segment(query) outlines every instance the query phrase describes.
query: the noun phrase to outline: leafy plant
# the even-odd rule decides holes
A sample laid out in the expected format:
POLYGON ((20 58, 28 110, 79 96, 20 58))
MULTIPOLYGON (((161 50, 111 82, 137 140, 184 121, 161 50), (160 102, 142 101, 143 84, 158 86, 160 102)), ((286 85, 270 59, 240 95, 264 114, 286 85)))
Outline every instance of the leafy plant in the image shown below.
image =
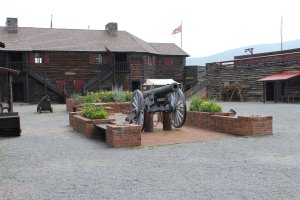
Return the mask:
POLYGON ((126 102, 130 102, 132 98, 132 92, 130 91, 124 91, 125 96, 125 100, 126 102))
POLYGON ((76 100, 80 99, 82 96, 81 95, 77 93, 73 93, 70 97, 71 99, 76 100))
POLYGON ((83 109, 80 114, 82 116, 91 119, 107 119, 109 115, 107 111, 101 106, 99 106, 92 104, 86 103, 88 104, 84 104, 83 109))
POLYGON ((189 107, 189 110, 192 111, 209 112, 222 112, 222 107, 214 102, 214 101, 201 98, 197 97, 195 98, 193 98, 189 107))
POLYGON ((125 102, 126 100, 126 94, 123 92, 118 91, 114 91, 113 93, 112 91, 112 97, 114 101, 115 102, 125 102))
POLYGON ((94 103, 98 102, 98 98, 96 94, 92 92, 88 94, 89 95, 83 96, 79 99, 84 103, 94 103))
POLYGON ((125 91, 99 91, 95 92, 91 92, 86 95, 87 96, 83 96, 77 97, 84 103, 96 103, 101 102, 105 103, 112 102, 126 102, 131 101, 132 93, 133 92, 125 91))
POLYGON ((112 92, 110 91, 100 91, 96 92, 97 96, 100 100, 102 102, 106 103, 111 102, 113 101, 112 92))

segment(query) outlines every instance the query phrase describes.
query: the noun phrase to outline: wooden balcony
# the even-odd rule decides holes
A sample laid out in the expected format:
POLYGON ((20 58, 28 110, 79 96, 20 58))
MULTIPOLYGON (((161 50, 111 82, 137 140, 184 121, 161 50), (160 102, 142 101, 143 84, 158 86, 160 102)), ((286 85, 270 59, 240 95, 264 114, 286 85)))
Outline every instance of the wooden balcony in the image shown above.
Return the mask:
POLYGON ((24 67, 24 63, 22 62, 9 62, 8 64, 8 68, 20 71, 23 71, 24 67))
POLYGON ((129 72, 130 70, 130 66, 128 62, 116 62, 115 65, 115 72, 129 72))

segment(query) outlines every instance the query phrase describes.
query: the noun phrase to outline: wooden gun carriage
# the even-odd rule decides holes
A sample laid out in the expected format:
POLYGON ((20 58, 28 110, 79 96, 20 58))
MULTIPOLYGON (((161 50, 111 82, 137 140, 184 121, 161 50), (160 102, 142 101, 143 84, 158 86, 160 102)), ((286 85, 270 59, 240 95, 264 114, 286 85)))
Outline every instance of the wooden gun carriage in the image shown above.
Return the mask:
POLYGON ((151 130, 151 120, 148 119, 152 117, 151 113, 161 112, 166 115, 170 114, 170 120, 165 120, 169 117, 164 117, 163 125, 170 127, 170 124, 165 123, 170 123, 176 128, 182 127, 185 121, 186 115, 186 103, 184 95, 177 83, 172 83, 172 84, 142 92, 139 90, 134 90, 131 105, 131 112, 127 120, 130 123, 140 124, 142 130, 146 128, 151 130), (150 117, 146 116, 150 114, 150 117))
POLYGON ((38 104, 37 108, 37 112, 41 113, 43 111, 50 111, 52 114, 53 110, 53 107, 51 105, 51 101, 49 96, 47 95, 45 95, 45 97, 44 95, 38 104))

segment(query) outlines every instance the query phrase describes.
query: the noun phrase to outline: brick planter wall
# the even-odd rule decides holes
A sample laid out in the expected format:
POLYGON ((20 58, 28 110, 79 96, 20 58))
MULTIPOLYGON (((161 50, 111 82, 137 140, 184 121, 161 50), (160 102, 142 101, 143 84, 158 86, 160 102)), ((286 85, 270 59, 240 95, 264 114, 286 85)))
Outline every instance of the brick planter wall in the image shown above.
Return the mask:
POLYGON ((141 137, 140 126, 138 125, 131 124, 129 125, 107 125, 106 128, 106 143, 111 146, 114 147, 120 148, 121 147, 126 147, 141 146, 141 137))
POLYGON ((131 111, 131 103, 129 102, 124 102, 120 103, 108 103, 104 106, 109 107, 113 108, 112 109, 112 112, 115 113, 126 113, 131 111))
POLYGON ((69 112, 73 112, 73 107, 78 105, 82 103, 81 102, 77 100, 74 100, 70 98, 67 98, 66 101, 66 110, 69 112))
MULTIPOLYGON (((116 113, 130 113, 131 109, 131 103, 129 102, 123 102, 119 103, 108 103, 103 106, 108 107, 110 107, 112 110, 109 112, 116 113)), ((67 98, 66 101, 66 110, 69 112, 74 112, 73 107, 76 107, 76 111, 78 111, 81 106, 81 102, 77 100, 74 100, 70 98, 67 98)))
POLYGON ((73 119, 74 115, 79 114, 76 112, 69 112, 69 125, 72 126, 73 126, 73 119))
POLYGON ((76 131, 81 133, 90 138, 100 138, 100 136, 94 124, 104 124, 115 123, 115 119, 90 119, 83 117, 79 115, 72 115, 73 117, 72 121, 73 129, 76 131))
POLYGON ((243 116, 233 117, 231 113, 212 113, 200 112, 188 111, 187 113, 185 125, 191 126, 195 126, 201 128, 231 134, 244 136, 261 135, 272 135, 272 116, 243 116))
POLYGON ((209 126, 209 119, 210 119, 212 115, 227 116, 233 116, 233 113, 227 112, 220 112, 216 113, 202 112, 191 111, 187 111, 186 122, 185 120, 185 125, 192 126, 196 126, 205 129, 210 129, 209 126))

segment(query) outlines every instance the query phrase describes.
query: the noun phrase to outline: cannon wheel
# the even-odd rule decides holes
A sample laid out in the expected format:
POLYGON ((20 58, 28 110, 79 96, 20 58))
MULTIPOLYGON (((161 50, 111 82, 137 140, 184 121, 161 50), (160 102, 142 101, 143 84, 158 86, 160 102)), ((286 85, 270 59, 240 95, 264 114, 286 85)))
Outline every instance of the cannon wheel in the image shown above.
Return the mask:
POLYGON ((186 103, 185 98, 183 93, 180 89, 177 91, 172 93, 171 96, 171 101, 174 109, 172 113, 172 125, 176 128, 178 128, 182 127, 185 121, 186 117, 186 103))
POLYGON ((136 90, 133 92, 131 104, 131 109, 132 121, 131 123, 137 124, 141 126, 141 130, 145 129, 144 128, 144 99, 142 94, 140 90, 136 90))
POLYGON ((40 114, 42 111, 42 109, 40 105, 37 110, 40 114))

